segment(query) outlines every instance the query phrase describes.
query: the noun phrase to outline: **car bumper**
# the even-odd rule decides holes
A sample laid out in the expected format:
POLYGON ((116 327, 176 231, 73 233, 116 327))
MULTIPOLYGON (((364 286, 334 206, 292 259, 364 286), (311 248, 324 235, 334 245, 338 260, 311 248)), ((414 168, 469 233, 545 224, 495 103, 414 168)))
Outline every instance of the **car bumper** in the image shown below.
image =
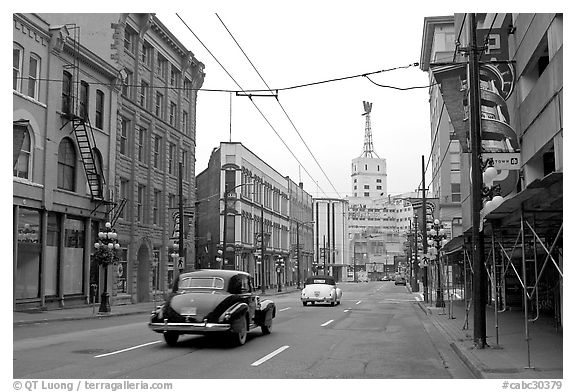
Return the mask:
POLYGON ((168 332, 177 332, 185 334, 199 334, 213 332, 225 332, 231 330, 231 325, 223 323, 168 323, 170 322, 158 323, 151 322, 147 325, 154 331, 159 333, 168 332))
POLYGON ((301 298, 302 302, 331 302, 336 301, 331 297, 303 297, 301 298))

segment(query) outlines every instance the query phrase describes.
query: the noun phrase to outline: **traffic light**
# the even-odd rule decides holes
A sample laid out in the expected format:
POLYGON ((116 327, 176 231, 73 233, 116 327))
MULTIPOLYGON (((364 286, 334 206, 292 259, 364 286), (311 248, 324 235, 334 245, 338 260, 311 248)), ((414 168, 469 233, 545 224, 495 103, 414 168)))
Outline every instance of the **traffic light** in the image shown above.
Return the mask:
POLYGON ((220 263, 223 261, 223 251, 221 245, 218 245, 216 253, 216 260, 219 264, 220 263))

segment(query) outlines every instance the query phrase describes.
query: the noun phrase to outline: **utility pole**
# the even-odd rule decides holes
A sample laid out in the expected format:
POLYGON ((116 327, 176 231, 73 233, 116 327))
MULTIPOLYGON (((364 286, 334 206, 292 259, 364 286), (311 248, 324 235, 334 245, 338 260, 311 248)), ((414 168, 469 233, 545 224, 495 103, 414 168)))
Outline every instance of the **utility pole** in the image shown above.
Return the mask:
MULTIPOLYGON (((423 256, 427 254, 427 213, 426 190, 427 190, 425 182, 425 159, 423 154, 421 158, 422 176, 422 236, 423 252, 423 256)), ((423 281, 424 291, 424 302, 428 302, 429 298, 428 293, 428 266, 424 265, 423 281)), ((415 235, 417 239, 417 230, 415 230, 415 235)), ((417 247, 417 240, 416 242, 415 242, 417 247)))
POLYGON ((265 248, 264 225, 264 200, 262 200, 261 209, 261 220, 260 224, 261 242, 261 293, 265 295, 265 277, 264 254, 265 248))
MULTIPOLYGON (((185 261, 184 248, 184 230, 183 223, 184 219, 183 206, 183 165, 181 161, 179 164, 179 257, 177 269, 179 274, 181 272, 179 266, 180 268, 179 262, 182 257, 185 261)), ((185 263, 183 263, 183 270, 185 266, 185 263)))
POLYGON ((220 265, 220 269, 224 269, 224 265, 226 258, 227 238, 227 210, 228 200, 227 202, 228 195, 228 191, 226 188, 226 182, 224 185, 224 190, 223 201, 224 205, 223 210, 223 222, 222 249, 223 254, 222 255, 222 260, 220 265))
POLYGON ((296 221, 296 243, 297 251, 296 249, 297 261, 297 288, 299 289, 301 288, 300 283, 301 278, 300 271, 300 253, 299 232, 299 223, 300 222, 296 221))
POLYGON ((477 56, 476 17, 474 13, 468 14, 470 44, 468 49, 469 59, 468 81, 469 87, 469 107, 471 154, 471 201, 472 223, 473 283, 474 327, 473 339, 476 348, 486 348, 486 334, 485 281, 484 250, 482 234, 480 230, 480 211, 482 207, 482 196, 481 192, 482 186, 482 176, 480 164, 481 144, 481 128, 480 107, 479 64, 477 56))

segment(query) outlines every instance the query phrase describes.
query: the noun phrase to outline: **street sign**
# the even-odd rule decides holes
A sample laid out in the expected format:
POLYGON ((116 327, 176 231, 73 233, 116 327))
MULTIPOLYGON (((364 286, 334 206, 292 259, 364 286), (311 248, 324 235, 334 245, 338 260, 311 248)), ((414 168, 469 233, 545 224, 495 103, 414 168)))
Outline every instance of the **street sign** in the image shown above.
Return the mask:
POLYGON ((492 159, 494 164, 494 168, 501 170, 521 170, 521 154, 518 152, 504 152, 488 153, 484 152, 486 153, 482 153, 482 157, 483 161, 490 159, 492 159))

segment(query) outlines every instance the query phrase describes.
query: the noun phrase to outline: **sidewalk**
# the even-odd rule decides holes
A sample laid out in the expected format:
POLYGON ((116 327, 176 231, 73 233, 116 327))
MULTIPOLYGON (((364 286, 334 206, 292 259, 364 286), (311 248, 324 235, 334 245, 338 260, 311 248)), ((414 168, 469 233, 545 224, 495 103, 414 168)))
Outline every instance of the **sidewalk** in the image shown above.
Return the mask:
MULTIPOLYGON (((148 315, 154 310, 155 306, 154 302, 144 302, 146 303, 131 304, 111 306, 111 312, 107 314, 98 314, 99 305, 88 305, 81 307, 43 311, 39 310, 25 311, 13 311, 13 326, 18 326, 30 324, 58 321, 64 321, 112 317, 135 314, 139 314, 148 315)), ((277 296, 298 291, 297 287, 288 287, 279 292, 275 289, 270 289, 261 297, 265 298, 277 296)), ((155 304, 159 305, 163 302, 158 300, 155 304)))
POLYGON ((471 370, 476 377, 488 379, 563 379, 563 334, 561 330, 557 331, 551 319, 542 316, 535 322, 528 322, 529 340, 529 351, 525 334, 524 311, 510 310, 498 314, 498 333, 496 329, 494 307, 486 307, 486 323, 487 347, 483 349, 475 349, 473 340, 474 328, 474 313, 471 305, 466 319, 466 307, 463 300, 452 301, 452 313, 449 315, 449 301, 445 300, 446 308, 436 308, 434 302, 426 303, 419 300, 418 304, 436 326, 445 334, 455 352, 460 358, 471 370))

